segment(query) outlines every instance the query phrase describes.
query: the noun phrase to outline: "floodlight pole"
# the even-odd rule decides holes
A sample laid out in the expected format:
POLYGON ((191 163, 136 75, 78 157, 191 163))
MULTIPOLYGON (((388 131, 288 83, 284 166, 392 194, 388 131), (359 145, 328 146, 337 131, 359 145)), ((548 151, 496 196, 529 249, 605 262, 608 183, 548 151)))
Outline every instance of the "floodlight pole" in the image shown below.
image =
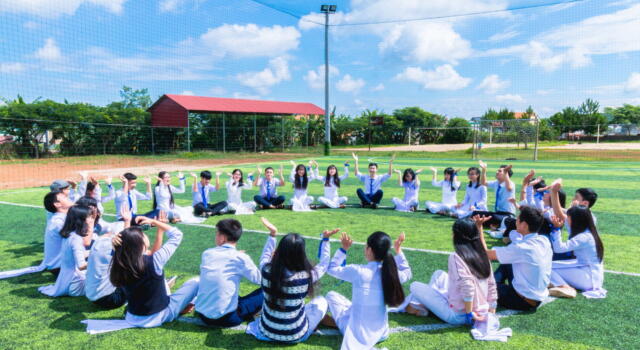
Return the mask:
POLYGON ((331 126, 329 107, 329 55, 328 42, 329 20, 329 14, 336 11, 336 5, 322 5, 321 10, 325 15, 325 33, 324 40, 325 48, 324 53, 325 63, 324 67, 325 73, 325 134, 324 155, 329 156, 331 152, 331 136, 330 134, 331 126))

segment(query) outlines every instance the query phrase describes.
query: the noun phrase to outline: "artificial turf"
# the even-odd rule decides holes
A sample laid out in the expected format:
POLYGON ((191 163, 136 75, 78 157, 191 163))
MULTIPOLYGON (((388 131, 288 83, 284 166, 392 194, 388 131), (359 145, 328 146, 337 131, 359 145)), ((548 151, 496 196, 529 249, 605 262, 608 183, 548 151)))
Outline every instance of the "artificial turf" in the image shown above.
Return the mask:
MULTIPOLYGON (((155 329, 136 329, 94 336, 87 335, 80 321, 87 318, 109 319, 122 317, 122 310, 100 311, 83 298, 48 298, 37 292, 37 287, 54 282, 53 276, 43 273, 0 281, 0 349, 25 348, 163 348, 271 348, 279 346, 258 342, 240 331, 211 329, 177 321, 155 329)), ((497 348, 510 347, 534 349, 556 347, 567 349, 617 348, 624 349, 640 348, 637 332, 640 316, 637 311, 640 298, 636 292, 640 277, 607 273, 605 277, 605 288, 610 292, 605 300, 590 300, 580 296, 574 300, 557 300, 543 307, 534 314, 518 314, 501 319, 502 325, 513 329, 514 335, 507 344, 476 342, 471 339, 467 328, 459 327, 421 332, 403 332, 394 334, 379 346, 392 349, 437 348, 497 348)), ((514 180, 518 185, 525 173, 532 168, 548 179, 562 177, 569 197, 579 187, 591 186, 600 194, 594 210, 605 247, 605 269, 640 274, 639 247, 640 200, 636 199, 640 184, 636 179, 640 172, 640 164, 625 162, 588 163, 572 162, 516 162, 514 180)), ((349 208, 300 213, 283 210, 260 211, 255 215, 237 217, 248 230, 263 230, 259 222, 259 216, 266 216, 283 232, 298 232, 307 236, 318 236, 323 229, 339 227, 362 243, 373 230, 384 230, 394 237, 403 231, 407 234, 406 247, 446 251, 452 251, 450 230, 453 219, 423 213, 401 213, 386 209, 377 210, 349 208)), ((38 264, 41 259, 45 216, 43 209, 0 204, 0 271, 38 264)), ((201 252, 214 244, 212 228, 179 224, 185 235, 184 241, 167 266, 167 274, 181 275, 180 283, 198 272, 201 252)), ((427 281, 434 270, 446 268, 446 255, 406 250, 413 272, 413 281, 427 281)), ((476 162, 455 160, 435 160, 402 158, 395 161, 397 169, 438 167, 440 171, 446 166, 466 168, 476 162)), ((0 192, 0 201, 40 205, 46 188, 0 192)), ((254 258, 258 258, 266 237, 260 233, 246 232, 238 245, 254 258)), ((295 348, 338 348, 340 343, 340 336, 313 336, 295 348)), ((390 315, 390 327, 443 323, 432 317, 422 318, 404 315, 390 315)), ((422 179, 420 200, 440 200, 440 190, 430 185, 430 174, 427 170, 422 179)), ((334 289, 350 297, 350 285, 326 276, 321 281, 322 294, 334 289)), ((381 205, 390 206, 392 196, 403 196, 395 176, 382 186, 386 196, 381 205)), ((351 172, 350 178, 343 183, 340 193, 349 197, 349 203, 357 204, 355 190, 358 184, 351 172)), ((329 164, 336 164, 342 172, 343 157, 318 158, 322 171, 329 164)), ((356 246, 349 253, 349 262, 364 262, 361 246, 356 246)), ((316 181, 309 186, 309 193, 316 197, 322 194, 322 184, 316 181)), ((190 205, 190 189, 187 193, 176 195, 177 205, 190 205)), ((308 256, 315 258, 318 241, 307 239, 308 256)), ((278 191, 288 197, 293 193, 288 183, 278 191)), ((375 158, 383 172, 387 169, 385 158, 375 158)), ((140 202, 140 212, 150 208, 151 202, 140 202)), ((106 213, 114 213, 113 202, 105 204, 106 213)), ((223 200, 226 194, 222 191, 215 194, 213 200, 223 200)), ((253 286, 243 282, 242 293, 251 291, 253 286)), ((243 194, 247 201, 255 194, 255 189, 243 194)), ((205 224, 213 226, 219 217, 211 217, 205 224)), ((490 175, 499 163, 489 163, 490 175)), ((368 161, 361 156, 361 171, 368 161)), ((245 173, 253 170, 253 166, 242 167, 245 173)), ((285 179, 290 173, 288 163, 285 167, 285 179)), ((332 243, 332 251, 338 248, 338 243, 332 243)), ((495 244, 501 243, 489 238, 495 244)))

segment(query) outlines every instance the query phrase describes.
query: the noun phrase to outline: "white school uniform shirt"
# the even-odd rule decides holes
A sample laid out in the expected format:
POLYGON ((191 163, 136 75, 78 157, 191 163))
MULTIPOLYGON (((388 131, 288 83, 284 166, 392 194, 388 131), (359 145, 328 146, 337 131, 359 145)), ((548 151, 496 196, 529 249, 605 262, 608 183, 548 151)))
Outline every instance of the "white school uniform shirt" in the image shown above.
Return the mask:
POLYGON ((576 263, 573 267, 588 266, 590 271, 592 282, 592 286, 596 289, 602 288, 604 276, 603 264, 598 258, 596 245, 594 237, 589 230, 583 232, 574 236, 566 242, 562 241, 561 230, 553 230, 550 235, 553 251, 557 253, 563 253, 572 251, 576 258, 576 263))
POLYGON ((154 188, 154 192, 156 199, 156 207, 155 209, 162 210, 166 212, 170 212, 174 209, 174 205, 171 202, 171 194, 180 194, 185 192, 185 178, 180 178, 180 187, 178 188, 172 185, 165 185, 161 183, 154 188), (171 193, 169 192, 169 188, 171 189, 171 193))
POLYGON ((231 244, 224 245, 208 249, 203 252, 200 268, 200 283, 196 300, 195 307, 198 312, 211 319, 217 319, 238 308, 238 296, 240 281, 244 278, 254 284, 261 284, 261 272, 248 255, 238 250, 231 244))
POLYGON ((102 236, 95 240, 89 255, 86 273, 85 288, 85 296, 91 301, 95 301, 111 294, 117 289, 110 283, 110 267, 113 249, 111 236, 102 236))
POLYGON ((457 204, 457 191, 460 186, 460 182, 456 180, 453 181, 454 190, 451 189, 451 181, 445 180, 436 181, 438 180, 432 180, 432 186, 436 187, 440 187, 442 191, 442 205, 452 206, 457 204))
POLYGON ((282 184, 279 178, 273 177, 271 181, 267 181, 267 179, 263 177, 260 177, 257 184, 260 188, 260 194, 261 196, 266 198, 267 196, 267 185, 268 183, 270 197, 272 198, 277 197, 277 187, 282 185, 282 184))
POLYGON ((494 247, 498 261, 502 264, 512 264, 513 270, 513 287, 519 294, 529 299, 539 301, 543 301, 548 295, 548 287, 550 280, 553 253, 549 240, 545 237, 541 236, 536 233, 531 233, 505 247, 494 247))
POLYGON ((511 182, 512 190, 508 192, 506 185, 506 181, 501 183, 497 180, 487 182, 487 187, 495 190, 496 192, 495 198, 494 207, 488 209, 494 211, 509 212, 515 215, 516 211, 515 205, 509 202, 509 198, 515 198, 515 185, 511 182))
POLYGON ((121 209, 123 204, 132 211, 132 214, 138 214, 137 200, 152 200, 152 196, 151 191, 143 194, 136 189, 134 189, 126 193, 121 190, 116 191, 116 198, 115 202, 116 210, 116 216, 119 220, 122 218, 120 214, 121 209), (131 206, 129 206, 129 198, 131 201, 131 206))
MULTIPOLYGON (((97 184, 93 192, 92 196, 97 202, 98 209, 100 213, 104 213, 104 208, 103 203, 105 203, 115 199, 116 197, 116 192, 112 184, 107 185, 108 191, 108 196, 102 196, 102 190, 101 185, 97 184)), ((79 193, 80 197, 81 197, 86 195, 87 181, 82 181, 79 186, 79 193)))
POLYGON ((465 196, 463 200, 461 208, 469 209, 472 205, 476 210, 487 211, 487 187, 479 184, 476 188, 474 183, 472 186, 467 186, 466 189, 465 196))
POLYGON ((60 270, 59 274, 54 285, 40 287, 39 291, 46 295, 54 297, 63 296, 80 296, 84 295, 84 291, 85 271, 79 268, 85 264, 85 254, 86 250, 83 241, 82 237, 73 232, 67 238, 63 239, 60 270))
MULTIPOLYGON (((343 336, 342 349, 371 349, 379 341, 388 335, 388 319, 387 308, 385 304, 381 278, 381 269, 382 263, 374 261, 364 265, 351 264, 346 266, 340 266, 346 257, 344 249, 338 249, 331 261, 327 273, 331 276, 352 283, 352 303, 349 313, 349 319, 343 336)), ((394 257, 397 265, 400 282, 404 283, 412 277, 411 269, 403 253, 394 257)))
POLYGON ((204 203, 204 199, 202 197, 203 193, 208 204, 212 203, 210 199, 210 193, 216 192, 217 191, 215 185, 214 185, 210 183, 208 185, 204 186, 204 192, 203 190, 203 186, 201 182, 197 182, 197 191, 193 192, 192 195, 192 206, 194 206, 199 203, 204 203))
POLYGON ((372 179, 369 174, 362 174, 356 175, 359 181, 363 183, 364 187, 364 193, 370 195, 375 193, 381 188, 381 184, 389 179, 391 175, 387 173, 381 175, 377 175, 372 179))
POLYGON ((414 202, 417 203, 419 199, 419 194, 420 184, 414 179, 413 181, 405 182, 404 181, 402 186, 404 189, 404 197, 403 201, 406 203, 414 202))
MULTIPOLYGON (((329 186, 324 186, 324 197, 332 200, 339 197, 338 191, 339 189, 335 184, 335 179, 332 177, 329 181, 329 186)), ((314 179, 315 179, 323 183, 323 186, 326 182, 326 177, 319 175, 319 171, 320 170, 316 169, 314 179)), ((341 182, 348 178, 349 173, 348 171, 349 167, 344 167, 343 174, 338 177, 341 182)))
POLYGON ((67 214, 58 212, 53 214, 47 222, 44 237, 44 258, 43 263, 47 269, 55 269, 60 267, 61 261, 62 243, 63 237, 59 234, 64 224, 67 214))
POLYGON ((234 204, 238 205, 243 203, 241 195, 243 190, 248 190, 252 188, 252 182, 243 182, 243 186, 239 187, 239 183, 234 183, 232 180, 228 180, 225 185, 227 190, 227 203, 234 204))
MULTIPOLYGON (((153 261, 156 274, 161 275, 165 266, 180 244, 183 236, 183 233, 175 227, 165 233, 168 237, 168 239, 163 245, 160 250, 156 251, 153 255, 153 261)), ((168 318, 167 314, 172 312, 168 307, 163 310, 151 315, 144 316, 138 315, 134 315, 128 312, 126 313, 125 318, 127 323, 136 327, 141 327, 145 328, 156 327, 162 324, 163 320, 168 318)))

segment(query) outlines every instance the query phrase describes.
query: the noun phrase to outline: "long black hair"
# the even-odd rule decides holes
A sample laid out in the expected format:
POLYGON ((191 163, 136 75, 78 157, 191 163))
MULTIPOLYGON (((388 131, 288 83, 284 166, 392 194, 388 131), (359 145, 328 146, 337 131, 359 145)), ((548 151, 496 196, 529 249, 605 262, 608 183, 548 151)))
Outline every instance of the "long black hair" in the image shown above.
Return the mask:
MULTIPOLYGON (((238 182, 238 187, 243 187, 244 184, 243 179, 243 172, 239 169, 237 168, 233 170, 231 174, 233 175, 234 173, 239 172, 240 174, 240 178, 238 182)), ((233 178, 232 179, 233 181, 233 178)))
POLYGON ((589 208, 585 206, 573 206, 567 211, 567 215, 571 218, 570 232, 569 239, 588 230, 594 238, 598 259, 602 262, 604 255, 604 247, 594 222, 592 214, 589 208))
MULTIPOLYGON (((479 176, 480 174, 480 169, 477 167, 470 167, 469 169, 468 167, 467 174, 468 174, 473 171, 479 176)), ((469 188, 476 188, 478 187, 480 183, 479 179, 478 179, 475 184, 475 186, 473 186, 473 182, 470 181, 468 185, 469 188)))
POLYGON ((339 188, 340 186, 340 182, 339 173, 337 167, 332 164, 327 167, 325 179, 325 187, 330 187, 331 185, 331 177, 333 177, 335 186, 339 188), (330 175, 330 169, 333 169, 331 168, 335 169, 335 175, 333 176, 330 175))
POLYGON ((75 205, 87 207, 94 208, 96 212, 95 224, 97 225, 101 217, 101 213, 98 209, 98 202, 95 198, 91 197, 83 196, 85 197, 82 197, 76 201, 75 205))
POLYGON ((298 164, 295 169, 294 184, 294 188, 297 189, 306 189, 308 184, 308 178, 306 166, 302 164, 298 164), (301 168, 304 169, 304 175, 300 176, 297 171, 301 169, 301 168))
POLYGON ((77 205, 73 205, 69 210, 62 228, 59 233, 63 238, 68 238, 73 231, 78 235, 82 237, 86 237, 89 228, 86 223, 87 218, 95 213, 95 209, 87 206, 77 205))
POLYGON ((405 183, 409 181, 406 181, 406 177, 408 174, 411 175, 411 181, 415 181, 416 177, 416 175, 413 169, 409 168, 408 168, 404 170, 402 177, 402 182, 405 183))
POLYGON ((474 222, 468 218, 463 218, 458 220, 452 225, 453 237, 453 242, 456 254, 463 260, 473 275, 479 279, 485 279, 490 277, 491 273, 491 265, 485 249, 480 239, 480 233, 474 222))
MULTIPOLYGON (((171 184, 169 183, 167 187, 170 195, 170 202, 172 208, 174 204, 174 197, 171 188, 171 184)), ((156 196, 154 190, 153 197, 153 209, 157 209, 157 201, 156 196)), ((165 171, 160 171, 157 177, 161 179, 169 172, 165 171)), ((162 183, 159 179, 156 183, 155 187, 157 187, 162 183)))
POLYGON ((454 179, 456 175, 456 173, 454 169, 450 167, 448 167, 444 170, 444 174, 447 175, 448 173, 451 189, 452 193, 453 192, 457 190, 454 184, 454 179))
POLYGON ((309 261, 306 254, 305 243, 303 237, 296 233, 289 233, 281 239, 275 251, 271 261, 268 265, 269 269, 268 273, 263 272, 263 277, 268 274, 269 286, 267 290, 271 300, 267 300, 269 307, 277 310, 285 307, 281 300, 284 296, 283 289, 286 285, 286 280, 294 273, 305 271, 308 277, 308 284, 307 295, 314 296, 313 274, 312 276, 313 266, 309 261))
POLYGON ((135 226, 126 229, 119 233, 121 244, 118 246, 114 246, 110 272, 110 281, 116 287, 123 287, 136 281, 143 276, 145 268, 144 258, 145 246, 144 233, 139 227, 135 226))
POLYGON ((98 186, 99 184, 92 179, 91 180, 87 182, 85 193, 86 198, 87 197, 92 197, 94 194, 94 190, 99 187, 98 186))
POLYGON ((394 307, 399 305, 404 301, 405 296, 398 274, 397 265, 391 251, 392 241, 388 234, 380 231, 376 231, 369 236, 367 240, 367 247, 371 248, 376 261, 382 261, 381 278, 385 304, 394 307))

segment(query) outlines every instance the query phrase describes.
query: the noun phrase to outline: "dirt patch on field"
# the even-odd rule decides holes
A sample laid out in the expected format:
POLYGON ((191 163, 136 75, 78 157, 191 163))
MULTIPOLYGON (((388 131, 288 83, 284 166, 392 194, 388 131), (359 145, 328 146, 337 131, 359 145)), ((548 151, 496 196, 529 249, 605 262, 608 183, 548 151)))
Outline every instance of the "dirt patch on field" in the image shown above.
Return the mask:
POLYGON ((307 156, 302 154, 266 153, 252 157, 239 157, 234 159, 233 153, 228 156, 231 158, 206 160, 200 159, 189 160, 185 159, 176 159, 159 161, 148 157, 143 158, 127 157, 121 158, 116 156, 110 157, 103 157, 92 160, 71 158, 61 159, 48 159, 40 161, 27 162, 13 161, 0 161, 0 190, 39 186, 47 186, 57 179, 77 180, 79 176, 77 172, 86 171, 91 175, 101 178, 108 176, 117 177, 125 172, 131 172, 137 175, 155 175, 159 170, 172 171, 188 171, 200 169, 220 167, 239 164, 286 160, 307 156))
POLYGON ((614 143, 584 143, 580 144, 576 143, 563 145, 559 146, 546 147, 546 149, 560 149, 583 150, 640 150, 640 142, 618 142, 614 143))

